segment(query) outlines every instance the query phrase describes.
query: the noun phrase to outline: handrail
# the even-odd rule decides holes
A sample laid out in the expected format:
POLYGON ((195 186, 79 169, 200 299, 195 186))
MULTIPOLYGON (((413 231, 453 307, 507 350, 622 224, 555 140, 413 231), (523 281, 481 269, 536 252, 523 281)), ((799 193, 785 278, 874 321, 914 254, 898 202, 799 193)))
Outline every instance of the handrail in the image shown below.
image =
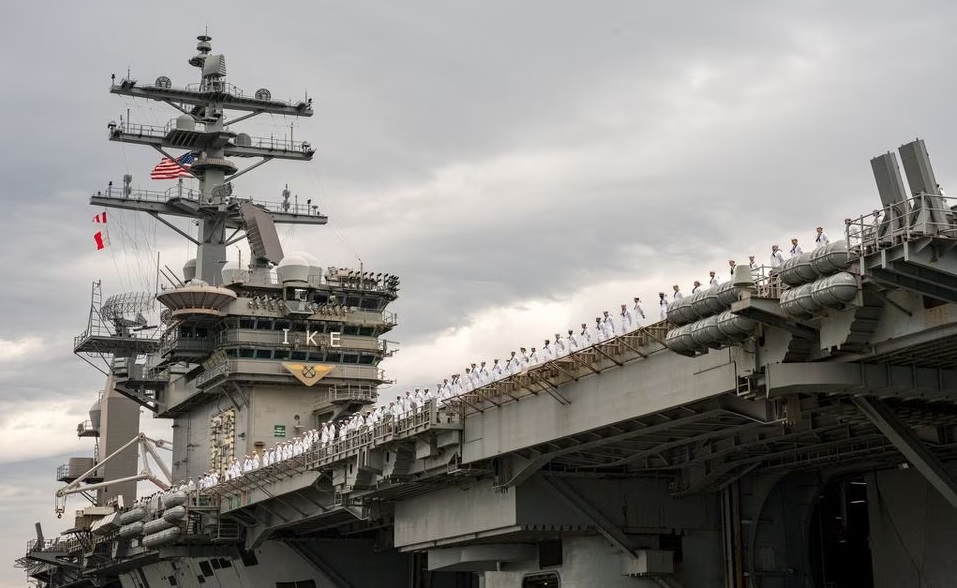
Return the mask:
MULTIPOLYGON (((163 138, 171 133, 179 131, 184 132, 204 132, 203 130, 193 129, 181 129, 177 127, 177 119, 171 119, 164 126, 129 122, 125 121, 110 129, 111 137, 122 134, 135 135, 141 137, 163 138)), ((235 147, 248 147, 260 149, 304 152, 308 153, 312 149, 308 141, 297 141, 290 137, 260 136, 247 136, 250 144, 238 145, 233 138, 231 145, 235 147)))
POLYGON ((872 211, 859 217, 845 220, 845 235, 850 253, 862 256, 912 240, 922 238, 932 238, 953 240, 957 238, 957 200, 937 194, 921 193, 896 204, 872 211))
POLYGON ((666 350, 664 339, 668 323, 660 321, 608 339, 559 358, 542 363, 448 399, 430 399, 414 410, 398 414, 387 414, 377 423, 344 433, 338 432, 333 440, 324 445, 314 441, 307 434, 300 440, 309 447, 300 454, 222 482, 210 491, 223 496, 232 496, 256 482, 248 474, 271 468, 281 468, 284 474, 326 467, 361 450, 372 448, 416 435, 439 425, 461 424, 469 414, 527 396, 542 393, 538 388, 544 380, 555 387, 576 379, 569 374, 575 364, 580 368, 591 365, 590 371, 600 371, 611 366, 666 350), (483 403, 489 404, 484 408, 478 407, 483 403))
MULTIPOLYGON (((119 198, 137 202, 151 202, 161 204, 165 204, 174 199, 184 200, 196 203, 201 203, 201 192, 179 183, 163 191, 149 190, 137 188, 132 188, 127 191, 110 181, 105 191, 96 191, 95 197, 119 198)), ((249 202, 265 209, 272 213, 278 213, 296 216, 321 216, 317 209, 308 204, 291 203, 287 201, 280 202, 236 196, 232 195, 225 200, 229 203, 238 205, 244 202, 249 202)))

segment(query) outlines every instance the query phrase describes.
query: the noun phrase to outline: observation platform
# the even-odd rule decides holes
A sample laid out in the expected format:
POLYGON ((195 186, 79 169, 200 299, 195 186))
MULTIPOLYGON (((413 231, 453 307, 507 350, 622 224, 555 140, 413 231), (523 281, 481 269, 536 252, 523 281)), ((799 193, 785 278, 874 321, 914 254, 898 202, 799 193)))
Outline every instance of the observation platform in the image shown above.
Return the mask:
MULTIPOLYGON (((110 182, 105 191, 98 191, 89 198, 91 205, 189 218, 203 218, 205 214, 204 209, 210 208, 209 215, 218 214, 219 204, 203 202, 199 192, 178 184, 164 191, 147 190, 130 188, 126 190, 110 182)), ((297 203, 265 201, 256 199, 227 195, 226 200, 227 211, 226 226, 234 229, 244 227, 240 207, 244 202, 249 202, 269 212, 276 224, 301 224, 322 225, 328 223, 328 218, 310 205, 297 203)))

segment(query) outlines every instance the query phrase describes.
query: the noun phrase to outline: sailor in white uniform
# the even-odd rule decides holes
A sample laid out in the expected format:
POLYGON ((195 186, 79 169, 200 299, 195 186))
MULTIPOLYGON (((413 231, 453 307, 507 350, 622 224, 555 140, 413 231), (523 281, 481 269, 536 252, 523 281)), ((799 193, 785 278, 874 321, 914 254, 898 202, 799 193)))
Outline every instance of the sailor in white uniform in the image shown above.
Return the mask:
POLYGON ((593 344, 592 336, 586 323, 582 323, 581 326, 582 329, 580 333, 581 341, 581 347, 584 348, 589 346, 593 344))
POLYGON ((660 320, 663 320, 667 318, 667 313, 669 302, 664 292, 659 293, 660 320))
POLYGON ((640 316, 640 319, 645 319, 646 317, 641 304, 640 297, 635 296, 634 299, 634 312, 633 316, 636 322, 636 326, 639 324, 638 319, 640 316))
POLYGON ((494 359, 492 367, 490 371, 490 381, 494 381, 503 378, 503 368, 498 359, 494 359))
POLYGON ((711 287, 714 287, 719 285, 720 284, 720 280, 716 277, 716 272, 713 270, 709 271, 710 279, 709 283, 711 287))
POLYGON ((615 336, 615 327, 613 319, 607 310, 603 311, 602 328, 603 334, 606 338, 610 338, 615 336))
POLYGON ((461 383, 458 374, 452 374, 452 375, 448 391, 449 397, 450 399, 462 393, 461 383))
POLYGON ((596 323, 594 328, 595 332, 593 336, 593 339, 596 343, 605 341, 607 339, 603 325, 601 317, 596 317, 596 323))
POLYGON ((770 258, 770 262, 771 268, 776 270, 782 265, 784 260, 783 255, 781 251, 777 245, 772 245, 772 249, 770 258))
POLYGON ((816 228, 815 245, 815 249, 827 246, 829 243, 829 239, 826 233, 824 232, 823 227, 818 226, 816 228))
POLYGON ((511 375, 515 374, 519 372, 521 368, 521 364, 520 359, 517 355, 515 351, 512 351, 509 359, 506 366, 505 373, 507 375, 511 375))
POLYGON ((735 260, 731 259, 727 262, 729 263, 730 271, 730 275, 733 280, 734 277, 734 272, 736 265, 736 264, 735 260))
POLYGON ((798 243, 798 238, 792 238, 791 241, 792 246, 790 250, 790 256, 795 257, 803 254, 803 250, 798 243))
POLYGON ((416 410, 417 406, 411 390, 407 390, 405 395, 404 402, 404 412, 408 414, 412 413, 416 410))
POLYGON ((564 356, 568 353, 565 341, 563 341, 560 334, 556 332, 555 337, 555 342, 553 347, 554 355, 556 359, 564 356))
POLYGON ((683 295, 680 290, 679 286, 676 284, 677 285, 673 285, 673 291, 674 291, 672 296, 673 300, 681 300, 683 299, 683 295))
POLYGON ((483 385, 489 383, 491 380, 490 372, 486 367, 486 362, 482 361, 480 364, 479 373, 479 379, 483 385))
POLYGON ((580 348, 580 344, 577 338, 576 338, 572 329, 567 330, 566 346, 567 350, 569 354, 570 354, 576 351, 580 348))
POLYGON ((691 290, 691 294, 695 294, 699 292, 701 288, 701 284, 700 281, 696 280, 693 283, 693 287, 691 290))
POLYGON ((621 334, 623 335, 631 332, 634 328, 634 318, 630 310, 628 309, 626 304, 621 304, 621 309, 620 313, 621 319, 621 334))
POLYGON ((543 348, 540 353, 539 357, 542 363, 544 363, 552 360, 554 356, 550 343, 550 339, 545 339, 543 348))

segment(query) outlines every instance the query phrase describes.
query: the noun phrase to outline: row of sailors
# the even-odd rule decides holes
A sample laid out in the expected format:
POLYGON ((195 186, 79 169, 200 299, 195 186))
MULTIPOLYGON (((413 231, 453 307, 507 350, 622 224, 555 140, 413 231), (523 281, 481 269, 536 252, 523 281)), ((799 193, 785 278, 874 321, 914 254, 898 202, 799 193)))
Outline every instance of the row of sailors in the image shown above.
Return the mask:
POLYGON ((350 433, 372 430, 378 423, 397 417, 404 417, 423 409, 428 402, 435 401, 439 407, 447 404, 449 400, 501 378, 520 373, 528 368, 572 353, 621 334, 626 334, 639 327, 635 315, 645 318, 639 297, 634 299, 634 313, 622 303, 620 325, 616 330, 615 321, 606 310, 601 317, 597 317, 595 326, 591 329, 583 322, 578 336, 571 329, 565 339, 556 333, 554 344, 548 339, 540 351, 533 347, 529 354, 523 346, 518 354, 513 351, 509 360, 503 364, 496 358, 490 369, 484 361, 465 369, 465 377, 455 374, 438 385, 436 392, 418 389, 410 390, 388 405, 381 405, 365 413, 357 413, 339 423, 323 423, 319 429, 313 429, 292 440, 284 442, 260 455, 255 453, 236 460, 227 468, 222 477, 215 471, 208 472, 200 478, 199 489, 212 488, 221 482, 238 478, 252 471, 278 463, 302 454, 316 447, 327 447, 330 443, 346 438, 350 433))
POLYGON ((204 486, 196 484, 191 477, 187 480, 181 480, 178 484, 174 484, 164 490, 160 490, 149 495, 141 497, 134 503, 134 507, 146 507, 155 499, 159 498, 161 499, 165 497, 178 492, 191 493, 198 488, 202 489, 204 486))
POLYGON ((399 417, 424 405, 431 396, 419 398, 418 403, 410 401, 405 404, 394 402, 387 406, 379 406, 365 413, 357 413, 339 423, 323 423, 319 429, 312 429, 291 440, 279 443, 276 447, 260 454, 246 455, 242 460, 238 459, 228 466, 221 478, 216 471, 209 471, 200 478, 199 489, 210 489, 223 481, 233 480, 253 471, 276 464, 303 454, 317 447, 326 447, 336 441, 341 441, 354 432, 371 431, 378 423, 388 420, 392 417, 399 417))
MULTIPOLYGON (((594 326, 590 328, 587 323, 582 323, 580 332, 576 334, 574 329, 568 329, 566 338, 557 332, 552 339, 545 339, 542 348, 533 347, 529 350, 522 346, 518 352, 512 351, 510 356, 505 362, 495 359, 490 367, 484 360, 480 365, 473 363, 464 370, 464 374, 454 374, 437 385, 437 392, 430 396, 441 402, 468 392, 509 376, 521 373, 528 368, 557 359, 620 335, 624 335, 636 330, 640 325, 638 320, 646 317, 639 297, 634 297, 634 306, 630 308, 625 304, 621 304, 617 325, 616 320, 608 311, 604 311, 602 316, 596 317, 594 326)), ((409 406, 410 398, 414 401, 413 391, 406 391, 405 397, 400 397, 400 408, 409 406)), ((424 397, 428 392, 427 388, 425 393, 416 392, 424 397)))
MULTIPOLYGON (((770 258, 770 265, 772 269, 778 269, 784 262, 784 254, 779 246, 775 244, 772 247, 770 258)), ((827 246, 830 242, 828 235, 824 232, 823 228, 819 226, 816 230, 814 241, 814 250, 827 246)), ((797 238, 791 238, 791 246, 788 251, 788 257, 796 257, 804 253, 804 251, 797 238)))
POLYGON ((428 402, 435 401, 439 407, 447 404, 451 399, 492 382, 523 371, 531 367, 569 354, 634 330, 640 327, 636 317, 646 318, 639 298, 635 296, 633 309, 621 304, 619 327, 608 311, 597 317, 593 328, 582 322, 579 335, 570 329, 564 339, 557 333, 553 342, 547 338, 540 352, 533 346, 529 354, 523 346, 518 354, 512 350, 510 359, 503 363, 496 358, 490 368, 485 361, 465 369, 465 378, 456 373, 442 382, 434 393, 429 388, 410 390, 388 405, 381 405, 365 413, 357 413, 339 423, 323 423, 319 429, 313 429, 294 439, 284 442, 260 455, 256 453, 234 461, 221 476, 215 471, 206 472, 199 480, 199 489, 209 489, 224 481, 236 479, 248 473, 286 460, 318 447, 325 447, 334 441, 343 440, 351 433, 372 430, 378 423, 397 417, 404 417, 423 409, 428 402))
MULTIPOLYGON (((678 284, 672 286, 673 292, 670 297, 663 292, 659 292, 659 319, 664 320, 667 316, 667 309, 671 302, 683 299, 684 295, 678 284)), ((771 248, 770 263, 770 268, 775 271, 785 262, 784 253, 778 245, 774 244, 771 248)), ((822 227, 817 227, 814 243, 814 250, 826 246, 831 242, 822 227)), ((789 257, 796 257, 804 253, 798 239, 792 237, 789 252, 789 257)), ((712 269, 709 273, 709 287, 719 286, 721 282, 712 269)), ((749 255, 749 264, 752 274, 760 272, 760 267, 756 265, 755 255, 749 255)), ((695 280, 692 285, 691 294, 697 293, 704 287, 701 281, 695 280)), ((734 259, 728 260, 730 275, 733 279, 735 269, 738 265, 734 259)))
MULTIPOLYGON (((586 323, 582 323, 579 335, 569 328, 565 339, 557 332, 553 341, 546 339, 540 351, 532 346, 530 354, 523 346, 518 354, 513 350, 509 359, 503 363, 495 358, 490 368, 484 360, 465 369, 465 375, 455 374, 438 385, 435 394, 428 389, 409 390, 388 405, 380 406, 364 414, 357 413, 337 426, 333 423, 325 423, 317 430, 308 431, 299 438, 279 444, 276 448, 266 451, 261 458, 258 453, 236 461, 228 467, 223 476, 224 481, 234 479, 254 470, 274 464, 299 455, 317 446, 325 447, 336 440, 341 440, 354 431, 369 430, 390 417, 403 417, 422 409, 429 401, 436 401, 440 407, 451 399, 498 380, 522 372, 532 366, 550 361, 639 328, 638 317, 646 319, 639 297, 635 297, 633 309, 622 303, 619 314, 620 320, 618 328, 609 312, 604 310, 602 317, 596 317, 594 327, 590 329, 586 323)), ((679 285, 673 285, 674 294, 669 299, 663 292, 659 293, 660 319, 665 320, 670 302, 684 298, 679 285)), ((211 470, 200 479, 199 488, 211 488, 219 483, 219 475, 211 470)), ((772 245, 771 268, 779 267, 783 262, 783 255, 778 245, 772 245)), ((829 238, 820 226, 816 228, 815 249, 829 244, 829 238)), ((791 257, 803 254, 796 238, 791 240, 791 257)), ((721 282, 713 270, 709 272, 709 287, 719 286, 721 282)), ((751 255, 748 262, 752 272, 758 271, 755 261, 755 256, 751 255)), ((702 287, 702 282, 695 280, 691 292, 696 294, 702 287)), ((732 278, 736 267, 735 260, 728 260, 732 278)))

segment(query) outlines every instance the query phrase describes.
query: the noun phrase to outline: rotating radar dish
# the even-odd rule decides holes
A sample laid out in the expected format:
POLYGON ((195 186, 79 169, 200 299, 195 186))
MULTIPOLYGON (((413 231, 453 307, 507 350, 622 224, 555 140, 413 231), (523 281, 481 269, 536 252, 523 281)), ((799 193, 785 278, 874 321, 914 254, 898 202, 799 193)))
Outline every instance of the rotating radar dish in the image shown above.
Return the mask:
POLYGON ((150 313, 155 307, 153 294, 146 292, 128 292, 114 295, 107 299, 101 307, 101 315, 104 320, 109 321, 116 327, 132 327, 145 328, 150 324, 143 313, 150 313))

